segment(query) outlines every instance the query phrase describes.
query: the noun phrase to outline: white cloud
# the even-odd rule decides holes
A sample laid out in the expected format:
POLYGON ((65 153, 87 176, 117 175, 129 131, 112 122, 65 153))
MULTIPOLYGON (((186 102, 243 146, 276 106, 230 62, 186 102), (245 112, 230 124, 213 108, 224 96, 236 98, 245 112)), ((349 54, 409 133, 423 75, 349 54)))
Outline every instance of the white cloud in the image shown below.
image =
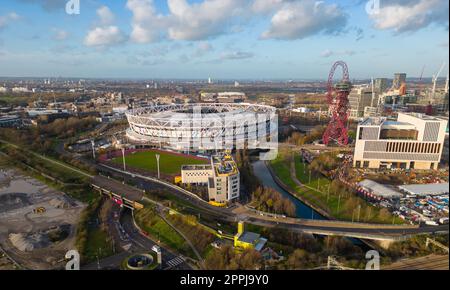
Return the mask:
POLYGON ((173 40, 202 41, 216 37, 223 34, 236 32, 236 27, 244 27, 252 18, 273 13, 271 28, 263 34, 262 38, 299 39, 318 33, 334 33, 339 32, 347 25, 347 17, 337 5, 329 5, 320 1, 308 0, 205 0, 193 2, 186 0, 167 0, 169 12, 165 15, 158 13, 154 4, 154 0, 127 0, 127 8, 133 13, 131 40, 137 43, 150 43, 165 38, 173 40))
POLYGON ((95 27, 90 30, 85 38, 84 43, 87 46, 105 47, 118 44, 126 41, 126 37, 123 33, 117 26, 113 25, 114 19, 114 14, 106 6, 102 6, 97 10, 97 14, 100 20, 100 26, 95 27))
POLYGON ((89 31, 84 41, 85 45, 90 46, 108 46, 120 43, 125 41, 125 37, 117 26, 108 26, 106 27, 97 27, 89 31))
POLYGON ((60 29, 54 28, 52 29, 53 33, 53 39, 59 41, 61 41, 67 39, 69 34, 68 33, 67 31, 60 29))
POLYGON ((115 20, 115 16, 107 6, 102 6, 97 10, 97 14, 100 19, 100 24, 103 26, 108 26, 113 24, 115 20))
POLYGON ((205 41, 203 41, 198 44, 194 53, 193 52, 193 57, 202 57, 207 54, 214 50, 214 49, 210 43, 205 41))
POLYGON ((227 32, 236 16, 240 15, 246 9, 242 8, 248 5, 249 0, 205 0, 201 2, 191 4, 184 0, 168 0, 169 13, 166 15, 158 14, 154 5, 154 0, 127 0, 127 8, 133 12, 131 40, 135 42, 140 43, 148 43, 153 42, 159 39, 163 36, 173 40, 186 40, 191 41, 204 40, 227 32))
POLYGON ((267 13, 272 12, 280 8, 283 3, 287 0, 254 0, 253 4, 252 5, 252 11, 256 13, 267 13))
POLYGON ((442 25, 448 28, 449 22, 449 0, 393 0, 386 3, 382 2, 379 13, 372 14, 370 17, 374 22, 374 27, 381 30, 393 30, 399 33, 418 30, 426 27, 433 23, 435 24, 442 25))
POLYGON ((271 26, 269 30, 263 33, 262 39, 283 39, 287 40, 302 39, 320 33, 331 34, 341 32, 347 24, 347 16, 336 4, 326 4, 320 1, 308 0, 303 1, 287 2, 276 12, 271 21, 271 26))
POLYGON ((10 13, 6 15, 0 15, 0 29, 4 28, 12 22, 17 20, 21 18, 20 17, 17 13, 13 12, 10 13))
POLYGON ((158 15, 154 6, 153 0, 128 0, 126 6, 131 11, 133 15, 132 20, 132 26, 131 41, 138 43, 148 43, 156 41, 160 38, 161 31, 165 30, 167 25, 167 20, 163 15, 158 15))
POLYGON ((326 50, 322 52, 321 55, 323 57, 329 57, 333 55, 334 53, 334 52, 330 50, 326 50))
POLYGON ((330 50, 328 49, 324 51, 319 55, 322 57, 327 58, 333 56, 352 56, 356 54, 356 52, 352 50, 336 51, 330 50))
POLYGON ((230 52, 222 53, 222 55, 220 57, 221 60, 239 60, 253 58, 254 56, 254 54, 250 52, 236 51, 232 51, 234 52, 230 52))
POLYGON ((242 7, 242 0, 205 0, 200 3, 189 4, 186 0, 168 0, 169 9, 171 13, 169 17, 171 24, 168 31, 170 39, 177 40, 203 40, 225 33, 229 27, 234 18, 243 12, 242 7))

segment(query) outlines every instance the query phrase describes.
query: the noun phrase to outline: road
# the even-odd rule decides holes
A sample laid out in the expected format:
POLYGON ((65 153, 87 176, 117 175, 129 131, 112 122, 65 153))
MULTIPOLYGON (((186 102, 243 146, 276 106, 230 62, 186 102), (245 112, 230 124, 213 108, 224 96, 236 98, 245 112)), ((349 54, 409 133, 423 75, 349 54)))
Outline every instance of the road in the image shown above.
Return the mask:
MULTIPOLYGON (((137 228, 135 227, 131 211, 127 209, 122 210, 116 205, 111 213, 111 217, 109 223, 110 232, 116 244, 124 250, 121 253, 105 258, 82 267, 82 270, 114 270, 119 269, 123 261, 134 254, 139 254, 152 252, 153 246, 157 245, 157 242, 153 241, 147 237, 143 236, 137 228)), ((160 247, 162 252, 162 270, 191 270, 192 268, 186 263, 184 258, 173 253, 164 247, 160 247)))
MULTIPOLYGON (((143 251, 151 251, 153 246, 157 245, 157 243, 146 237, 141 234, 139 230, 135 227, 131 210, 125 210, 122 215, 120 220, 122 226, 124 230, 127 234, 130 240, 137 249, 143 251)), ((191 268, 188 264, 184 262, 176 267, 172 267, 172 261, 180 260, 184 260, 184 258, 177 255, 165 248, 161 247, 162 253, 163 267, 161 268, 165 269, 190 270, 191 268)))

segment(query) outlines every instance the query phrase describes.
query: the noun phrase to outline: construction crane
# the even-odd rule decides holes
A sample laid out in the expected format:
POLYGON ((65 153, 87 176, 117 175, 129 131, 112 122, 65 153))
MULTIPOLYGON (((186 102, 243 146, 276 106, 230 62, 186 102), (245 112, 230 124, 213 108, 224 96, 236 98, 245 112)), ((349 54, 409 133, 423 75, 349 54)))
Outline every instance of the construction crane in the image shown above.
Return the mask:
POLYGON ((448 94, 449 92, 449 79, 450 77, 448 72, 447 74, 445 88, 445 93, 448 94))
POLYGON ((446 65, 446 63, 444 62, 439 70, 436 75, 433 76, 433 84, 432 97, 433 101, 434 101, 436 93, 437 82, 439 77, 446 65))
POLYGON ((421 72, 420 79, 419 81, 422 82, 424 73, 426 66, 427 65, 424 65, 421 72))

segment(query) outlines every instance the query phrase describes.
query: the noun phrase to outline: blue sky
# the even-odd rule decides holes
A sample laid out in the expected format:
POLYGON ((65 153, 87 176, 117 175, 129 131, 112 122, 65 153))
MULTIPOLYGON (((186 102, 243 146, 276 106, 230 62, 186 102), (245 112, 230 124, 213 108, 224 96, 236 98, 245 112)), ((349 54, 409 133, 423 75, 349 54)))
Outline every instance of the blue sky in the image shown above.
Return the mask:
POLYGON ((419 76, 425 64, 425 76, 430 76, 437 71, 443 62, 449 63, 448 10, 449 0, 380 0, 379 9, 366 12, 366 3, 373 0, 194 0, 80 0, 80 15, 68 15, 65 10, 67 0, 4 0, 0 6, 0 76, 144 78, 251 79, 325 79, 333 62, 341 59, 349 63, 351 78, 390 77, 396 72, 406 72, 411 76, 419 76))

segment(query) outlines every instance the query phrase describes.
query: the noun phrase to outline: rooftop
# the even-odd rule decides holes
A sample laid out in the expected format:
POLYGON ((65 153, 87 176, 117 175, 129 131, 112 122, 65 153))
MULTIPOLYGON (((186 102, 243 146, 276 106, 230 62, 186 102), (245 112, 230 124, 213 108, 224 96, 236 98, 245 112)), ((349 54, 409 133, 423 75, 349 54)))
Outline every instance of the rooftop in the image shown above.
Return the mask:
POLYGON ((379 196, 385 198, 399 198, 403 195, 402 194, 396 191, 376 182, 371 180, 366 179, 366 180, 361 181, 358 185, 371 193, 371 194, 379 196))
POLYGON ((407 185, 399 186, 399 190, 400 189, 410 194, 422 196, 429 195, 435 195, 448 194, 449 192, 449 183, 439 183, 441 184, 435 183, 437 184, 421 184, 407 185))
POLYGON ((259 240, 261 236, 259 234, 251 232, 244 232, 238 239, 239 241, 251 244, 253 244, 259 240))
MULTIPOLYGON (((385 117, 374 117, 370 118, 367 118, 360 123, 361 126, 381 126, 386 127, 387 130, 390 126, 393 129, 415 129, 415 125, 408 122, 403 122, 395 120, 390 120, 385 117)), ((446 119, 442 118, 430 116, 424 114, 416 113, 399 113, 397 120, 405 120, 401 117, 412 117, 418 119, 422 121, 436 121, 440 122, 446 119)))
POLYGON ((212 157, 212 164, 214 167, 216 171, 216 175, 220 176, 223 175, 229 175, 236 174, 238 171, 237 166, 231 155, 227 154, 220 154, 222 155, 217 155, 212 157))
POLYGON ((183 171, 187 171, 204 170, 212 170, 212 166, 208 164, 204 165, 183 165, 182 168, 183 171))

